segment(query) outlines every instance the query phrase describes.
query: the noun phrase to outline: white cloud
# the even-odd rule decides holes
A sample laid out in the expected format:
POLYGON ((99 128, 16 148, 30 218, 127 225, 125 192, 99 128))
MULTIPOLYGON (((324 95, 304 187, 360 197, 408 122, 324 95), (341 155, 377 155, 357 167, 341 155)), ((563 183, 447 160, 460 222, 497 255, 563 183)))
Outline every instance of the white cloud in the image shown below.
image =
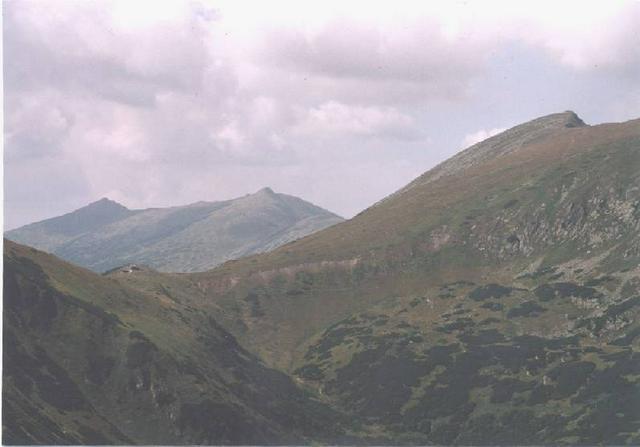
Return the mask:
POLYGON ((632 37, 640 22, 640 2, 634 1, 588 2, 570 1, 562 2, 548 1, 541 4, 541 8, 531 8, 532 14, 519 16, 520 28, 512 33, 523 41, 545 48, 562 63, 579 70, 610 69, 623 73, 633 72, 637 75, 640 63, 640 49, 632 37))
POLYGON ((318 138, 342 136, 356 136, 390 138, 407 139, 414 139, 420 136, 413 119, 409 116, 400 112, 396 109, 391 107, 373 107, 351 106, 335 101, 330 101, 313 108, 305 110, 301 121, 295 128, 294 132, 300 135, 318 138))
POLYGON ((6 109, 13 111, 5 117, 5 160, 15 160, 46 156, 52 156, 59 152, 64 141, 73 125, 73 117, 61 98, 55 91, 48 90, 36 93, 31 93, 16 97, 10 97, 6 99, 6 109))
POLYGON ((245 137, 243 136, 238 128, 237 122, 232 122, 225 126, 220 130, 216 132, 212 135, 212 138, 216 144, 219 144, 223 149, 236 150, 241 149, 243 144, 245 141, 245 137))
POLYGON ((506 130, 506 128, 495 128, 491 129, 482 129, 476 132, 471 133, 466 135, 463 139, 461 143, 462 147, 466 148, 485 140, 506 130))

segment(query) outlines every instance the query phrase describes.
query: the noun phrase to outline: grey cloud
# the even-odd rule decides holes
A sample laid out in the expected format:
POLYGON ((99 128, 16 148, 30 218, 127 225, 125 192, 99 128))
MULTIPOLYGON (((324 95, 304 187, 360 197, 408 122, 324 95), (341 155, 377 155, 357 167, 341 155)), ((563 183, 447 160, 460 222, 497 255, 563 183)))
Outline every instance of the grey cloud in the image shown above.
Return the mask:
POLYGON ((86 14, 78 16, 78 12, 69 16, 63 14, 53 15, 49 22, 43 18, 47 4, 34 2, 8 2, 4 9, 3 21, 5 58, 12 62, 5 65, 5 81, 8 92, 36 89, 40 86, 45 85, 77 94, 98 95, 110 100, 136 106, 152 106, 158 93, 164 91, 198 92, 201 88, 202 77, 207 59, 204 45, 197 26, 176 29, 167 28, 164 33, 140 33, 136 35, 123 35, 114 31, 104 10, 108 3, 86 2, 82 11, 86 14), (77 31, 79 27, 74 20, 82 20, 83 34, 77 31), (47 23, 34 30, 34 21, 47 23), (91 38, 94 33, 96 42, 87 42, 87 35, 91 38))
POLYGON ((293 69, 333 77, 424 83, 443 81, 460 82, 474 76, 477 69, 483 62, 483 53, 476 50, 481 44, 458 39, 449 41, 443 34, 440 27, 435 21, 417 20, 391 34, 387 28, 361 24, 356 19, 344 19, 328 23, 319 31, 307 36, 304 30, 274 31, 267 40, 263 53, 265 58, 272 57, 273 64, 284 64, 293 69))
POLYGON ((329 100, 335 100, 354 105, 373 105, 410 107, 423 105, 428 102, 439 101, 464 101, 469 96, 470 79, 464 81, 452 79, 445 79, 442 83, 436 82, 422 83, 399 80, 381 79, 336 78, 312 73, 288 72, 284 68, 273 67, 268 70, 263 70, 258 80, 252 88, 255 91, 259 91, 305 107, 313 107, 329 100))
POLYGON ((509 17, 502 17, 505 38, 530 44, 533 48, 542 48, 560 63, 575 70, 581 74, 604 74, 637 84, 640 72, 640 48, 635 37, 640 21, 640 3, 636 1, 624 1, 620 2, 559 2, 556 9, 541 8, 529 18, 524 7, 513 21, 508 22, 509 17))
POLYGON ((36 158, 44 156, 52 156, 61 150, 63 142, 74 123, 73 116, 65 105, 60 103, 57 95, 50 92, 34 93, 22 96, 10 95, 5 99, 5 110, 8 111, 5 121, 5 161, 10 161, 28 158, 36 158))
POLYGON ((386 138, 402 140, 419 140, 426 137, 417 127, 413 118, 393 107, 353 106, 334 101, 329 101, 304 111, 298 123, 293 129, 293 133, 303 137, 320 138, 342 138, 347 137, 386 138))

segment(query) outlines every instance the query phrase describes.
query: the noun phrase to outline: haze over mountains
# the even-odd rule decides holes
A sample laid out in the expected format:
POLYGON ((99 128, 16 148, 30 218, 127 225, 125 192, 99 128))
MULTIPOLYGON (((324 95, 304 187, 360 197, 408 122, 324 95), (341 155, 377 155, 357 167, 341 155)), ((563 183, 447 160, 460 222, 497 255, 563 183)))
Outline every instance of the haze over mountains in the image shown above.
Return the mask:
POLYGON ((256 193, 232 200, 216 202, 199 202, 184 206, 131 210, 111 200, 104 198, 68 214, 21 227, 6 233, 6 238, 53 253, 64 259, 99 272, 130 263, 138 263, 163 271, 181 272, 206 270, 228 260, 269 250, 342 221, 341 217, 296 197, 275 193, 269 188, 264 188, 256 193))
POLYGON ((252 255, 205 272, 176 275, 145 269, 96 275, 31 248, 9 243, 5 245, 5 356, 3 432, 8 443, 63 443, 280 444, 322 442, 337 444, 553 445, 640 444, 640 120, 587 127, 573 111, 532 120, 470 147, 352 219, 265 253, 252 255))

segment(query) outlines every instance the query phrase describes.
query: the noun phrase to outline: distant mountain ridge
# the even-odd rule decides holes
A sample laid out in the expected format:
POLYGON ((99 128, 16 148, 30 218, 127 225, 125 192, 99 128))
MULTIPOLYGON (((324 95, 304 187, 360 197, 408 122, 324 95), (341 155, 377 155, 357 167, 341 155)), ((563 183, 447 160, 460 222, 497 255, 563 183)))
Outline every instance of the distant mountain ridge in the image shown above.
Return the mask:
POLYGON ((183 206, 131 210, 112 200, 104 198, 70 213, 28 225, 6 232, 7 238, 57 255, 64 259, 98 272, 102 272, 127 263, 139 263, 162 271, 185 272, 210 269, 228 260, 269 250, 342 221, 341 217, 296 197, 277 193, 268 187, 257 192, 235 199, 216 202, 198 202, 183 206))

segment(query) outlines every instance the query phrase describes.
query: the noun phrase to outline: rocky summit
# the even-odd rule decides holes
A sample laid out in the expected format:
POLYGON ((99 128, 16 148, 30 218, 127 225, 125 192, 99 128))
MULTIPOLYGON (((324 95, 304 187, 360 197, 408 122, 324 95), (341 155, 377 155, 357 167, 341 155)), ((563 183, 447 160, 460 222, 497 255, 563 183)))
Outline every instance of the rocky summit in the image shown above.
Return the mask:
POLYGON ((640 436, 640 120, 588 126, 573 112, 562 112, 524 123, 467 149, 353 218, 268 252, 225 263, 210 271, 177 275, 142 267, 117 269, 100 276, 32 248, 5 242, 3 425, 5 443, 274 444, 311 443, 421 445, 638 445, 640 436))

